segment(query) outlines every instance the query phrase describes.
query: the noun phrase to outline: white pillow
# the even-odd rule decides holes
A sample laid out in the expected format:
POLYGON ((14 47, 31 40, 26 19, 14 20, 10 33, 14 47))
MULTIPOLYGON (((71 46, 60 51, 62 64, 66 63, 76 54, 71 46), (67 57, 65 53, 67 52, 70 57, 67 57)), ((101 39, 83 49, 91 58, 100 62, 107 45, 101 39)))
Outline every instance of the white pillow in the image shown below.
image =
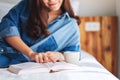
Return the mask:
POLYGON ((4 3, 5 2, 0 2, 0 22, 2 18, 2 17, 7 14, 10 9, 14 6, 14 4, 4 3))

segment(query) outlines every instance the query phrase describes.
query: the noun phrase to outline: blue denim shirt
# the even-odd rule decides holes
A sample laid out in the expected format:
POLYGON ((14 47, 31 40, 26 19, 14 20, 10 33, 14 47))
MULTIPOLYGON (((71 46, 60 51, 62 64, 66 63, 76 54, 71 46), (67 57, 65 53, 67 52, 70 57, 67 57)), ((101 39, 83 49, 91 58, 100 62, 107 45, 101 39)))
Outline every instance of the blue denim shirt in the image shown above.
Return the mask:
MULTIPOLYGON (((38 40, 34 40, 28 36, 27 36, 26 32, 24 28, 24 25, 27 19, 28 19, 29 13, 28 0, 23 0, 15 6, 9 11, 7 15, 5 15, 1 21, 0 26, 0 53, 11 53, 18 52, 3 40, 5 39, 3 38, 10 36, 17 36, 21 37, 22 40, 30 47, 39 42, 43 40, 44 38, 41 36, 38 40)), ((67 12, 61 15, 56 19, 52 22, 50 24, 49 22, 48 29, 50 32, 52 34, 60 28, 65 26, 66 23, 72 22, 70 26, 68 27, 74 26, 75 30, 76 30, 74 34, 77 35, 71 42, 64 47, 63 46, 63 50, 61 45, 60 47, 62 48, 59 49, 55 49, 58 51, 71 51, 69 50, 76 51, 80 51, 80 35, 78 26, 76 20, 70 17, 68 13, 67 12)), ((59 34, 55 34, 57 40, 58 38, 59 40, 60 34, 62 34, 62 30, 59 34)), ((67 35, 69 35, 69 33, 65 34, 62 35, 65 39, 67 35)), ((54 50, 51 46, 49 46, 50 50, 54 50)), ((47 45, 51 43, 50 41, 45 43, 47 44, 47 45)), ((57 44, 59 45, 60 44, 60 40, 57 44)), ((43 46, 41 47, 45 47, 47 46, 43 46)), ((38 51, 40 51, 39 49, 38 51)), ((44 49, 43 51, 45 51, 44 49)), ((71 30, 72 32, 72 29, 71 30)))

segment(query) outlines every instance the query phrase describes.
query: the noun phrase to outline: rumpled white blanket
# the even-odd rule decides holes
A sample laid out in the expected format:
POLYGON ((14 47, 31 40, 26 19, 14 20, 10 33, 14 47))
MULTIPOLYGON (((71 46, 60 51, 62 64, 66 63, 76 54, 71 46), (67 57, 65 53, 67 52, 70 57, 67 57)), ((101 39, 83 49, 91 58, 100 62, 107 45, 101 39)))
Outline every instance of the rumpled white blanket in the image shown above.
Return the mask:
POLYGON ((18 75, 11 73, 8 71, 6 70, 8 69, 0 69, 0 80, 120 80, 117 78, 104 68, 94 57, 90 55, 86 52, 82 51, 81 54, 81 59, 79 63, 78 64, 81 68, 81 70, 77 71, 64 71, 52 73, 43 73, 31 74, 27 74, 27 73, 24 75, 18 75))

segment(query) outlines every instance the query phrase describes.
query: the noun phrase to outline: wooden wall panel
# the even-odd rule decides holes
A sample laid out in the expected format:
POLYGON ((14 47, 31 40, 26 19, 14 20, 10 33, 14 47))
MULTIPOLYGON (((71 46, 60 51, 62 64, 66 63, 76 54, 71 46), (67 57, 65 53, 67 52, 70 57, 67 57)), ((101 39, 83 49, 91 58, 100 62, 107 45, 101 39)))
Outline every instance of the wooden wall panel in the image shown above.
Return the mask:
POLYGON ((117 42, 118 38, 118 33, 117 29, 118 31, 117 21, 117 17, 111 16, 113 17, 109 16, 99 16, 97 17, 82 17, 80 18, 81 22, 80 26, 78 27, 80 27, 81 41, 80 40, 81 45, 81 49, 82 49, 88 52, 94 56, 95 56, 98 61, 102 64, 103 64, 103 66, 115 75, 117 75, 117 48, 118 40, 117 42), (85 30, 85 26, 86 22, 99 22, 100 24, 100 31, 87 31, 85 30))
POLYGON ((108 70, 112 72, 112 51, 111 47, 112 49, 111 41, 112 43, 111 38, 111 32, 112 32, 110 23, 111 23, 110 19, 107 17, 103 17, 101 26, 102 28, 102 37, 103 35, 102 39, 103 37, 102 42, 102 46, 103 50, 102 51, 103 55, 102 53, 103 60, 102 58, 102 63, 108 70))
POLYGON ((101 31, 90 32, 88 31, 89 32, 85 31, 85 23, 88 22, 101 22, 101 18, 99 17, 84 17, 80 18, 81 20, 80 28, 81 36, 81 46, 82 44, 81 48, 86 51, 90 53, 96 57, 97 58, 98 57, 99 62, 101 59, 101 38, 100 34, 101 36, 101 31))

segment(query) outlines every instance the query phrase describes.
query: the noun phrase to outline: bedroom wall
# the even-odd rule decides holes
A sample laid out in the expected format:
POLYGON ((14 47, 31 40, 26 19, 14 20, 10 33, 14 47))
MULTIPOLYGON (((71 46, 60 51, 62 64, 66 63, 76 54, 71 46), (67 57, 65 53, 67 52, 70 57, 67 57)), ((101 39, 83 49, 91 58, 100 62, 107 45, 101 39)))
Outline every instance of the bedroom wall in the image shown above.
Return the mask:
POLYGON ((109 16, 107 15, 113 16, 111 15, 116 15, 116 10, 115 12, 116 8, 116 0, 71 0, 73 4, 76 4, 72 6, 78 9, 74 9, 78 11, 76 11, 79 16, 102 16, 106 15, 109 16), (79 5, 79 9, 78 7, 79 5))
MULTIPOLYGON (((119 29, 119 42, 120 40, 120 0, 116 0, 116 13, 119 18, 119 25, 118 23, 119 29)), ((120 41, 119 44, 119 50, 118 48, 119 52, 119 55, 118 53, 119 57, 119 62, 118 60, 119 64, 118 62, 119 66, 118 64, 119 68, 119 80, 120 78, 120 41)))
MULTIPOLYGON (((115 16, 117 14, 119 16, 119 28, 120 28, 120 0, 71 0, 74 5, 73 6, 77 15, 79 15, 79 16, 104 16, 107 15, 107 16, 115 16), (117 3, 117 6, 116 6, 116 3, 117 3), (109 4, 108 3, 109 3, 109 4), (117 11, 116 11, 117 10, 117 11)), ((15 4, 21 0, 0 0, 0 2, 14 3, 15 4)), ((119 32, 119 40, 120 40, 120 32, 119 32)), ((120 69, 119 69, 119 77, 120 77, 120 69)), ((120 47, 120 43, 119 43, 119 47, 120 47)), ((120 67, 120 63, 119 63, 119 67, 120 67)), ((120 53, 120 50, 119 50, 119 53, 120 53)), ((119 54, 119 57, 120 57, 120 54, 119 54)), ((120 62, 120 59, 119 59, 119 62, 120 62)))

